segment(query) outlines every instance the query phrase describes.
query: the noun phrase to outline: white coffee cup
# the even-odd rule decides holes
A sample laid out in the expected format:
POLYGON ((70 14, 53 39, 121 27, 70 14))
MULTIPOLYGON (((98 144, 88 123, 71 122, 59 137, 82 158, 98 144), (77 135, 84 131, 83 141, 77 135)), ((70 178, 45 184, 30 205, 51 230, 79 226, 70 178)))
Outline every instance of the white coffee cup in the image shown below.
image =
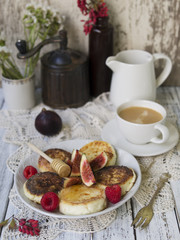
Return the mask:
POLYGON ((169 131, 165 124, 167 114, 165 108, 161 105, 155 102, 146 100, 131 100, 131 101, 121 104, 118 108, 117 106, 116 115, 116 119, 117 125, 123 136, 130 142, 136 144, 145 144, 150 142, 159 144, 163 143, 167 141, 169 137, 169 131), (136 123, 128 121, 124 119, 119 115, 122 110, 132 107, 138 107, 142 108, 151 109, 160 114, 162 118, 158 121, 151 123, 146 124, 142 123, 136 123))

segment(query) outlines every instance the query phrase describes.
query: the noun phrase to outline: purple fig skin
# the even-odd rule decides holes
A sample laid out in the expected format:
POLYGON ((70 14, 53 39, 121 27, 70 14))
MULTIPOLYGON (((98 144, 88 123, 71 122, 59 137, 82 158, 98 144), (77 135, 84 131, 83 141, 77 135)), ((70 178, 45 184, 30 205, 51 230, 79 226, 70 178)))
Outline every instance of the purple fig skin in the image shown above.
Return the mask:
POLYGON ((103 152, 96 157, 90 162, 90 165, 93 171, 96 171, 102 168, 107 164, 108 158, 105 152, 103 152))
POLYGON ((74 149, 71 156, 72 168, 71 175, 69 176, 80 176, 80 164, 82 155, 78 152, 80 151, 76 149, 74 149))
POLYGON ((37 116, 35 120, 35 127, 37 131, 43 135, 50 136, 56 135, 57 134, 61 131, 62 127, 62 121, 60 117, 56 112, 49 110, 47 110, 43 108, 42 110, 37 116))

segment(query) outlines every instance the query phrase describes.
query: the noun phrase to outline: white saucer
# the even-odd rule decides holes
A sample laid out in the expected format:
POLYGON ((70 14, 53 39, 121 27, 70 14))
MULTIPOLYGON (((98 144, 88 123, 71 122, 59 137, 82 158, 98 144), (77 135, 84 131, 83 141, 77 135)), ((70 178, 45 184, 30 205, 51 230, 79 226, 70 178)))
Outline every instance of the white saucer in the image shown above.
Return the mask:
POLYGON ((108 142, 115 146, 125 150, 126 151, 134 155, 135 156, 153 156, 161 154, 166 152, 170 150, 178 143, 179 139, 179 135, 178 131, 171 123, 167 123, 167 127, 168 127, 170 132, 170 136, 167 142, 160 144, 150 143, 142 145, 138 145, 131 143, 124 138, 121 133, 118 129, 115 119, 109 121, 104 127, 102 131, 101 136, 103 140, 108 142))

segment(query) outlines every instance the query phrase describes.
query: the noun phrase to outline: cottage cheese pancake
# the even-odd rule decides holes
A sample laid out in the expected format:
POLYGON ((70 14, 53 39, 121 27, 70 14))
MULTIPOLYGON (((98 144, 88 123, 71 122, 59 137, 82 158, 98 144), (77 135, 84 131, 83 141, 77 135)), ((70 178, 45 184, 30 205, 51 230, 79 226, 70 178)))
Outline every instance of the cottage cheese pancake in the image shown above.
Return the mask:
POLYGON ((38 173, 34 175, 25 182, 23 187, 24 193, 29 199, 37 203, 40 203, 42 197, 46 192, 50 192, 51 191, 57 193, 62 189, 61 184, 61 178, 58 174, 51 172, 44 172, 42 173, 38 173))
MULTIPOLYGON (((67 163, 68 164, 71 158, 71 153, 68 152, 62 149, 58 149, 54 148, 56 149, 49 149, 44 152, 50 157, 54 159, 59 159, 67 163)), ((38 167, 40 171, 41 172, 45 172, 49 171, 51 172, 55 172, 54 168, 53 170, 51 166, 51 165, 46 159, 41 156, 40 156, 38 160, 38 167)))
POLYGON ((88 187, 82 184, 83 185, 76 185, 63 189, 59 194, 60 201, 59 208, 60 212, 64 214, 71 215, 82 215, 94 213, 102 210, 106 208, 107 204, 107 202, 104 190, 101 186, 96 184, 90 187, 88 187))
POLYGON ((104 168, 100 170, 95 173, 95 178, 98 183, 103 185, 104 187, 109 186, 116 184, 118 184, 121 188, 121 196, 123 196, 131 189, 134 184, 136 180, 136 175, 133 169, 123 166, 107 166, 109 167, 104 167, 104 168))
POLYGON ((93 141, 83 146, 80 150, 80 152, 85 153, 87 158, 89 162, 95 158, 96 157, 103 152, 105 152, 108 157, 108 160, 106 166, 114 165, 116 161, 117 156, 116 155, 115 148, 114 150, 113 146, 108 143, 104 141, 93 141))

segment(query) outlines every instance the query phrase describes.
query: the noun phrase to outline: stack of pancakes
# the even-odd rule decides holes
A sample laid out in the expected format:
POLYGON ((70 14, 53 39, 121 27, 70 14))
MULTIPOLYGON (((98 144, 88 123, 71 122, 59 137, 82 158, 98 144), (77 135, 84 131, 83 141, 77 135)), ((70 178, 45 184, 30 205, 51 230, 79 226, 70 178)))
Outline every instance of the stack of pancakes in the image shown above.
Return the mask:
MULTIPOLYGON (((24 187, 24 192, 27 197, 33 201, 39 203, 43 195, 47 192, 52 191, 57 193, 59 197, 60 201, 59 205, 59 209, 62 214, 73 215, 80 215, 89 214, 103 210, 107 207, 107 200, 105 195, 105 191, 106 186, 110 186, 115 184, 119 184, 121 188, 122 193, 122 197, 131 189, 134 184, 136 180, 136 175, 133 169, 123 166, 119 166, 115 165, 117 157, 115 149, 109 143, 102 141, 94 141, 89 143, 82 147, 79 151, 86 154, 88 161, 90 161, 104 151, 108 155, 108 160, 106 166, 98 171, 93 172, 97 183, 90 187, 80 183, 82 178, 78 177, 69 177, 65 178, 61 177, 51 168, 50 163, 41 156, 38 161, 38 166, 40 173, 33 176, 25 182, 24 187), (65 186, 65 182, 70 183, 65 186)), ((50 149, 44 152, 52 158, 58 158, 65 162, 71 166, 71 153, 68 152, 62 149, 50 149)))

